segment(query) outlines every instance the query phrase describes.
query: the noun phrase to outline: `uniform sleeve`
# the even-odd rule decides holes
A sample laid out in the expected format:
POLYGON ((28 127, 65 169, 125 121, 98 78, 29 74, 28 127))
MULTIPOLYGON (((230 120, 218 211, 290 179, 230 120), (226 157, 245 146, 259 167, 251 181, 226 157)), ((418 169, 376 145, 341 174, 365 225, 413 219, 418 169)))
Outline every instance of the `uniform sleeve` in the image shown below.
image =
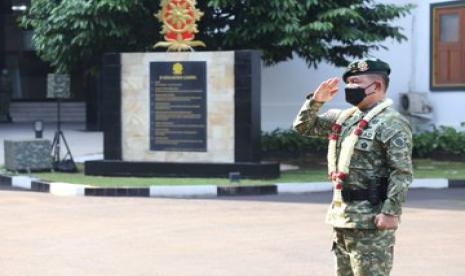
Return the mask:
POLYGON ((401 122, 402 123, 394 123, 390 126, 386 127, 384 134, 387 162, 389 169, 389 178, 387 190, 387 197, 382 206, 381 212, 390 215, 399 215, 402 213, 401 208, 405 198, 408 188, 412 181, 413 177, 412 154, 412 149, 413 145, 412 140, 412 134, 409 126, 405 123, 401 122))
POLYGON ((300 134, 306 136, 314 136, 327 137, 331 131, 332 124, 335 122, 338 116, 341 111, 334 109, 330 110, 324 114, 318 115, 320 109, 324 103, 316 101, 310 98, 305 101, 293 123, 293 128, 300 134))

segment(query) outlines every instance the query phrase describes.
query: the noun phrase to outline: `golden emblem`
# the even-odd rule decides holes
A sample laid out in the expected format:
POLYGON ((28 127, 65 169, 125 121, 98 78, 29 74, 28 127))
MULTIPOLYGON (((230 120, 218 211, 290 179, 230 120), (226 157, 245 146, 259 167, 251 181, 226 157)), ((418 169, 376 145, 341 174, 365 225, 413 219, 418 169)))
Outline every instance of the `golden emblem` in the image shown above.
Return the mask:
POLYGON ((183 65, 180 63, 177 63, 173 64, 172 70, 174 75, 182 75, 183 73, 183 65))
POLYGON ((359 71, 363 72, 368 70, 368 68, 369 70, 368 65, 366 61, 360 61, 357 66, 359 71))
POLYGON ((203 15, 201 11, 195 7, 196 3, 196 0, 161 0, 160 5, 161 9, 155 16, 159 21, 163 23, 162 29, 160 33, 164 35, 165 41, 161 41, 155 44, 153 48, 164 47, 168 48, 168 51, 184 51, 188 50, 193 51, 193 47, 199 46, 206 47, 206 46, 202 41, 194 40, 196 32, 198 34, 197 23, 203 15))

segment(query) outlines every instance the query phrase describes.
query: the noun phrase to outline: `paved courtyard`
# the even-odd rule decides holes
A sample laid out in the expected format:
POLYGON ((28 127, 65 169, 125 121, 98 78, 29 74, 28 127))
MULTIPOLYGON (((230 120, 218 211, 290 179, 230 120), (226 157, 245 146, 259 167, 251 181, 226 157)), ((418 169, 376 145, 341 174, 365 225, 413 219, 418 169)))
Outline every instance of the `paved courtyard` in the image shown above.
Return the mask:
MULTIPOLYGON (((324 214, 330 197, 329 192, 304 195, 245 197, 218 199, 103 198, 59 197, 47 194, 2 189, 0 193, 0 275, 160 275, 332 275, 332 257, 330 253, 330 227, 323 223, 324 214)), ((410 191, 397 241, 395 263, 392 275, 453 276, 465 275, 464 249, 465 245, 465 189, 415 190, 410 191)))

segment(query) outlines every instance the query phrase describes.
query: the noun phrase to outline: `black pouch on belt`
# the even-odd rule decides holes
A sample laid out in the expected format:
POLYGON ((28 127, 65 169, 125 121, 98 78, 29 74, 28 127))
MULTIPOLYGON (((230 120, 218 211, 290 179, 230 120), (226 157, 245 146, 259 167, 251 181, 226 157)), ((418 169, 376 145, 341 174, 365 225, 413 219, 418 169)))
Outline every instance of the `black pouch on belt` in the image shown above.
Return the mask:
POLYGON ((368 187, 368 201, 373 205, 377 205, 382 201, 384 201, 387 197, 387 182, 388 182, 386 177, 376 177, 368 187))

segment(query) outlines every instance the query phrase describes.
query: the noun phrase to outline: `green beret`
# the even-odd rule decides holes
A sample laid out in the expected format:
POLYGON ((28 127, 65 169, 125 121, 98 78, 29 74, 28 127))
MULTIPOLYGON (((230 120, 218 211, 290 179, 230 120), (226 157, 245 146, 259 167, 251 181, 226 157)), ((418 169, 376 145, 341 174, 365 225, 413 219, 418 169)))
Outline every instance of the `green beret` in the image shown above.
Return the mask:
POLYGON ((389 76, 391 70, 390 69, 389 64, 379 59, 360 59, 362 60, 357 60, 350 63, 346 69, 343 74, 343 79, 346 83, 347 78, 351 76, 357 75, 370 74, 379 74, 389 76))

